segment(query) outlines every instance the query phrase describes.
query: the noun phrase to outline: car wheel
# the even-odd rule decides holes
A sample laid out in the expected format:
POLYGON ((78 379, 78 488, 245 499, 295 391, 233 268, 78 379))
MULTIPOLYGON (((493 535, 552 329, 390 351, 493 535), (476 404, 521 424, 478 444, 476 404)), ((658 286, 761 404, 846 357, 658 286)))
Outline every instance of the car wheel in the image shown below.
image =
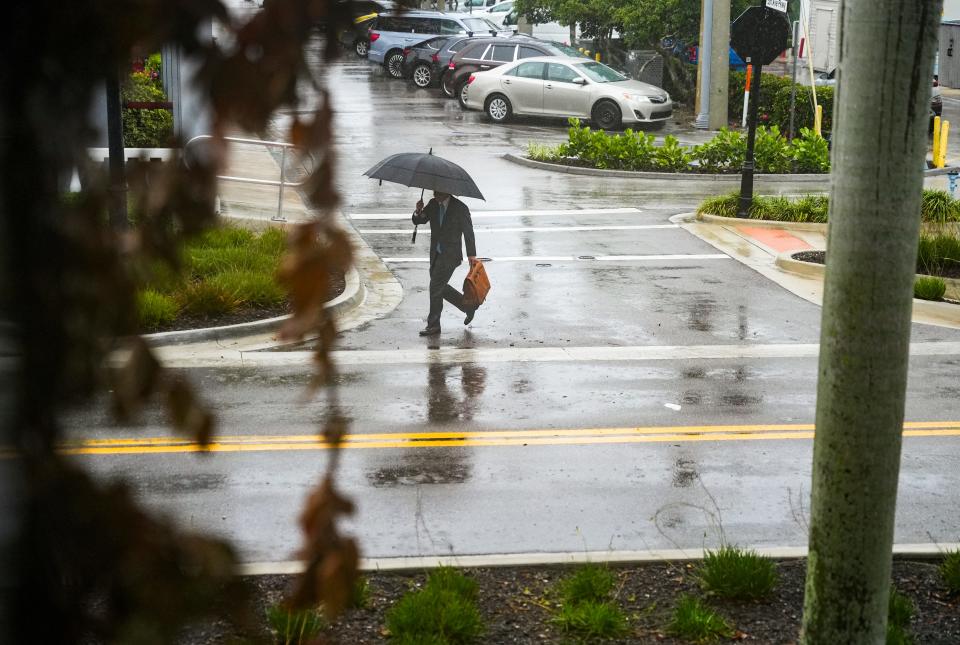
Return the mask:
POLYGON ((487 99, 485 106, 485 111, 490 118, 495 122, 502 123, 508 120, 512 114, 512 107, 509 100, 503 94, 494 94, 487 99))
POLYGON ((603 100, 597 103, 594 107, 591 116, 593 122, 598 129, 609 130, 614 130, 619 129, 622 121, 622 117, 620 109, 613 101, 603 100))
POLYGON ((403 75, 403 70, 404 54, 399 50, 393 50, 386 55, 385 60, 385 67, 390 76, 394 78, 401 78, 403 75))
POLYGON ((461 107, 466 109, 466 102, 468 91, 468 83, 466 79, 458 85, 456 92, 457 99, 461 107))
POLYGON ((354 48, 357 56, 362 57, 366 57, 369 51, 369 43, 366 39, 362 38, 358 38, 355 42, 354 48))
POLYGON ((452 85, 452 74, 446 72, 442 74, 440 81, 440 86, 442 94, 448 98, 453 98, 455 95, 455 91, 452 85))
POLYGON ((420 88, 428 88, 432 83, 432 72, 429 66, 424 64, 419 64, 414 70, 412 76, 413 83, 420 88))

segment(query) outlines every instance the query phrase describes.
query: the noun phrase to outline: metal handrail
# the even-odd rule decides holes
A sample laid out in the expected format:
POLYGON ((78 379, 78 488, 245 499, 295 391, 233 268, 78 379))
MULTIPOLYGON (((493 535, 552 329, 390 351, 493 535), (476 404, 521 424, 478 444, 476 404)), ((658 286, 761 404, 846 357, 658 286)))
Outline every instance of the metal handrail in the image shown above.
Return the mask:
MULTIPOLYGON (((217 179, 223 181, 229 181, 259 185, 278 186, 278 203, 276 216, 271 217, 271 221, 287 221, 283 215, 283 198, 284 190, 287 186, 297 188, 303 186, 307 180, 296 182, 286 181, 285 172, 286 153, 288 148, 302 149, 302 147, 291 143, 258 140, 235 137, 222 137, 222 140, 234 143, 253 145, 262 145, 268 148, 281 148, 280 175, 279 181, 244 177, 218 175, 217 179)), ((200 140, 214 139, 213 135, 199 135, 192 138, 184 144, 184 152, 192 144, 200 140)), ((185 164, 188 158, 185 154, 185 164)))

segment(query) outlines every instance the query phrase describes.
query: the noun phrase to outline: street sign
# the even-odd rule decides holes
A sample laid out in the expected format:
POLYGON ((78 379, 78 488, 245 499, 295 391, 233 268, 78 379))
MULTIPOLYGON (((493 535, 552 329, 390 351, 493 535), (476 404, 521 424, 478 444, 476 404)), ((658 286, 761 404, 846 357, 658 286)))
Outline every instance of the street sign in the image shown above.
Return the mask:
POLYGON ((787 0, 766 0, 766 7, 779 11, 786 13, 787 11, 787 0))
POLYGON ((758 65, 769 65, 787 48, 791 34, 791 27, 786 14, 778 10, 767 7, 748 7, 734 22, 731 29, 731 45, 736 53, 746 61, 758 65))

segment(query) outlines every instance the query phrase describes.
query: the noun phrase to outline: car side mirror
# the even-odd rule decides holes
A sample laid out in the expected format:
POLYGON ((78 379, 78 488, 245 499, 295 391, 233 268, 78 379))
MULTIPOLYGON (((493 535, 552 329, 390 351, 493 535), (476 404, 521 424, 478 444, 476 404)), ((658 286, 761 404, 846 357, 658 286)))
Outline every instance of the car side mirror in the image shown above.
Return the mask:
POLYGON ((583 86, 587 84, 587 80, 581 77, 577 77, 572 81, 574 84, 583 86))

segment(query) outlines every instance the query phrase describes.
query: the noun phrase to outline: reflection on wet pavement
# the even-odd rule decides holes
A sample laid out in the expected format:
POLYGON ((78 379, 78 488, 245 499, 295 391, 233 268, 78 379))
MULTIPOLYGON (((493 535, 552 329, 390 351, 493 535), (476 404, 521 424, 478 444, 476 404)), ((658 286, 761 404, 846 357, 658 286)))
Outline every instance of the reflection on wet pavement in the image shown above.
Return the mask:
POLYGON ((486 368, 473 364, 437 364, 428 365, 427 418, 432 423, 447 423, 455 421, 471 421, 477 409, 479 397, 483 394, 486 382, 486 368), (455 395, 450 389, 449 380, 459 381, 462 396, 455 395))

